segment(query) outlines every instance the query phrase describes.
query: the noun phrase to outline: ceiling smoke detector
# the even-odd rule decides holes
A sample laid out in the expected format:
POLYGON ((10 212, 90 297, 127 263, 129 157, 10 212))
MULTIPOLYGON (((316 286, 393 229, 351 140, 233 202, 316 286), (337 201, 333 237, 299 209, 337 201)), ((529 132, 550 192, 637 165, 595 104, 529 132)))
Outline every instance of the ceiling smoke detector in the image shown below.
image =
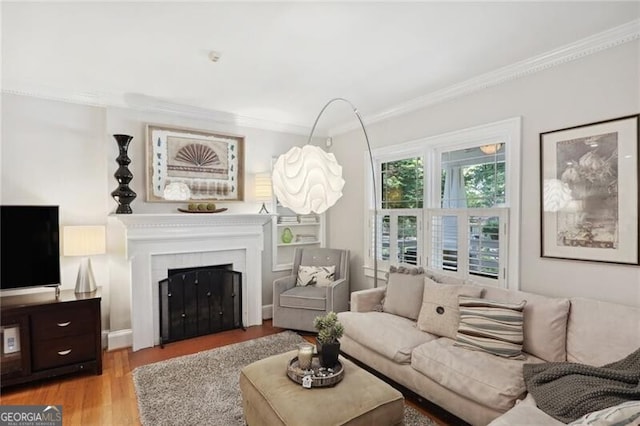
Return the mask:
POLYGON ((208 55, 209 59, 213 62, 217 62, 220 58, 221 57, 221 53, 216 51, 210 51, 208 55))

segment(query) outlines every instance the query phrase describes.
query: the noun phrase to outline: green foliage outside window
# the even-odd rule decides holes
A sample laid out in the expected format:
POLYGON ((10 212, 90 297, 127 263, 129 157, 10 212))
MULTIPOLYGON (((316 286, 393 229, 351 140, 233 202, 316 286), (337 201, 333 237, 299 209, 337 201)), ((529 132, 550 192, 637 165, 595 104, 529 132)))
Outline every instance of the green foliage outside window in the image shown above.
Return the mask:
MULTIPOLYGON (((480 164, 464 167, 462 172, 465 184, 466 208, 490 208, 500 204, 505 203, 505 162, 499 162, 497 163, 490 163, 480 164)), ((443 169, 441 176, 441 199, 444 199, 446 173, 443 169)))
POLYGON ((417 157, 395 161, 382 163, 381 167, 382 175, 382 209, 411 208, 423 208, 423 203, 424 173, 422 159, 421 157, 417 157))
POLYGON ((499 162, 497 163, 488 163, 470 166, 463 169, 463 174, 465 182, 465 189, 467 200, 467 207, 472 208, 485 208, 494 206, 505 202, 505 162, 499 162))

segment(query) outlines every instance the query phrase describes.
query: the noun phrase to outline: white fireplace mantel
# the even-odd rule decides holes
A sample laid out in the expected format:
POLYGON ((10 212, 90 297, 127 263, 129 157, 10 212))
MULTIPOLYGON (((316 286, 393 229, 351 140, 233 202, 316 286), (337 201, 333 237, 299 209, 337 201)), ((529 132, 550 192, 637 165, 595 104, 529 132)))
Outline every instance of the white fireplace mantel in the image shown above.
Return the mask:
POLYGON ((125 227, 125 253, 130 266, 131 286, 131 322, 133 351, 159 344, 158 281, 165 278, 168 269, 205 266, 232 263, 233 269, 242 273, 242 313, 244 326, 262 324, 262 271, 261 264, 263 245, 263 225, 270 220, 270 215, 218 213, 214 214, 196 213, 179 214, 146 214, 114 215, 125 227))
POLYGON ((171 227, 196 226, 225 226, 229 225, 252 226, 261 226, 270 220, 270 216, 262 214, 243 214, 221 213, 179 213, 175 214, 124 214, 112 215, 126 225, 127 229, 171 227))

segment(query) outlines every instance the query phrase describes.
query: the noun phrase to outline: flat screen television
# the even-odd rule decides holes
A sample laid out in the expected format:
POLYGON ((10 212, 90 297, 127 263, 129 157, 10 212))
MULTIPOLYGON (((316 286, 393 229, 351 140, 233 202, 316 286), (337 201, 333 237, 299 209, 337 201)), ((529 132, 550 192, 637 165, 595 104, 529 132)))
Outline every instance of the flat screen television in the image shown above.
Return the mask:
POLYGON ((0 270, 0 289, 13 289, 25 287, 59 285, 60 279, 59 210, 58 206, 33 206, 1 205, 0 210, 0 255, 1 259, 0 270))

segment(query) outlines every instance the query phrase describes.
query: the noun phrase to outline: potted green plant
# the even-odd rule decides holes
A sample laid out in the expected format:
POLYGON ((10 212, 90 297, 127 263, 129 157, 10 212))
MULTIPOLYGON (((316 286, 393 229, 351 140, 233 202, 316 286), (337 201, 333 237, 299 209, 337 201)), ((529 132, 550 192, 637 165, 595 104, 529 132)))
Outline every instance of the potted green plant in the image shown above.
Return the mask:
POLYGON ((317 349, 321 366, 327 368, 332 368, 337 362, 340 349, 340 343, 338 339, 341 338, 344 332, 344 328, 338 320, 337 314, 332 311, 323 316, 319 316, 314 319, 314 327, 318 330, 317 343, 317 349))

